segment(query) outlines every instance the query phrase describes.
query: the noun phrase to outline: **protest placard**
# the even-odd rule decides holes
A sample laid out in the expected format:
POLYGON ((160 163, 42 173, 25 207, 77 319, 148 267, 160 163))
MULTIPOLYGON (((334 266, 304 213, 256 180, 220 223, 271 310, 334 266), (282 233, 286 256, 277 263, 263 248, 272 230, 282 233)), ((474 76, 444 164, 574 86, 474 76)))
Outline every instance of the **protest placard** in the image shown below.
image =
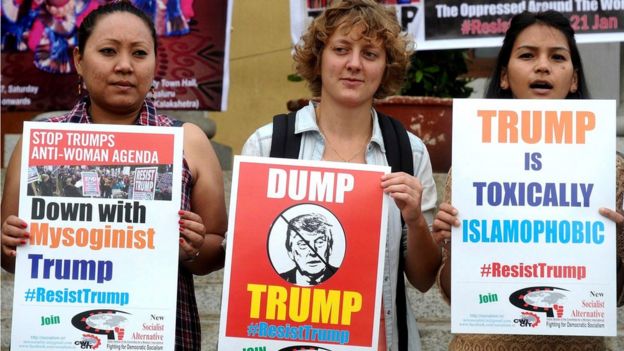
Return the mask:
POLYGON ((89 171, 81 172, 82 189, 82 193, 84 197, 93 196, 100 197, 100 180, 97 172, 89 171))
POLYGON ((598 213, 600 207, 615 208, 615 102, 602 100, 533 100, 455 99, 453 109, 453 147, 452 200, 459 213, 460 226, 452 231, 452 333, 477 333, 616 336, 616 309, 615 224, 598 213))
POLYGON ((141 200, 149 200, 154 199, 154 195, 156 190, 156 184, 158 173, 158 167, 140 167, 135 169, 132 199, 141 200))
POLYGON ((90 349, 118 350, 133 349, 170 350, 174 348, 175 336, 178 259, 178 213, 181 198, 182 128, 88 124, 26 122, 24 128, 22 147, 19 217, 26 221, 30 236, 27 244, 17 248, 14 288, 11 345, 14 350, 44 349, 49 350, 90 349), (173 172, 173 195, 169 201, 144 201, 98 197, 93 189, 100 184, 94 180, 100 174, 112 175, 123 169, 129 171, 130 178, 137 169, 146 166, 164 172, 173 172), (28 195, 27 187, 37 183, 26 184, 33 167, 60 186, 53 187, 52 195, 42 196, 37 192, 28 195), (83 197, 82 187, 88 187, 89 198, 83 197))
POLYGON ((299 348, 326 350, 376 350, 380 320, 384 249, 386 240, 387 198, 380 186, 380 177, 389 171, 389 167, 329 162, 291 160, 239 156, 235 158, 226 259, 219 340, 219 350, 233 350, 265 347, 272 350, 292 350, 299 348))

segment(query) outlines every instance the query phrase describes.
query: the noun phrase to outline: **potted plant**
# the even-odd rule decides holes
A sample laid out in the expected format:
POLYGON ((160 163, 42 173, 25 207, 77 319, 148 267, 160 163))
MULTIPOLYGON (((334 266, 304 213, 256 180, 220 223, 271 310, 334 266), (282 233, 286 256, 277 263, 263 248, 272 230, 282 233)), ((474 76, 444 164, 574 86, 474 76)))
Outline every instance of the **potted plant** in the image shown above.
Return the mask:
POLYGON ((452 118, 452 98, 467 98, 474 90, 467 84, 472 80, 463 76, 468 72, 467 62, 468 58, 468 50, 462 49, 454 50, 436 50, 416 52, 411 59, 411 65, 404 84, 399 95, 375 101, 375 106, 377 110, 392 116, 401 121, 406 128, 421 138, 428 148, 434 172, 447 172, 451 164, 452 118))
MULTIPOLYGON (((402 122, 406 129, 420 137, 426 145, 430 155, 434 172, 447 172, 451 164, 452 118, 452 98, 467 98, 474 90, 467 84, 472 80, 464 76, 468 71, 467 61, 469 53, 467 49, 448 50, 417 51, 412 57, 410 68, 400 94, 375 101, 374 105, 377 110, 394 117, 402 122)), ((289 111, 295 111, 307 104, 308 99, 290 100, 287 105, 289 111)), ((291 74, 287 77, 291 81, 301 81, 300 77, 295 74, 291 74)))

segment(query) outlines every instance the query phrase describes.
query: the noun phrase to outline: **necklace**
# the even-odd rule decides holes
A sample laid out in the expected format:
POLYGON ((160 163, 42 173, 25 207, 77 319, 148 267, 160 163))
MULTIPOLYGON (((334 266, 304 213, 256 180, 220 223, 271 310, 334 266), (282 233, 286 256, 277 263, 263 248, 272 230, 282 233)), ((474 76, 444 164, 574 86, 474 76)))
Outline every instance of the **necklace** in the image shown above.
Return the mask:
POLYGON ((317 114, 317 122, 319 129, 325 137, 324 138, 326 144, 331 151, 343 162, 349 163, 355 159, 363 152, 364 152, 369 141, 370 137, 365 138, 364 143, 361 147, 359 147, 355 154, 348 158, 343 157, 336 149, 332 144, 326 134, 323 130, 320 125, 320 107, 319 105, 316 112, 317 114))
MULTIPOLYGON (((328 138, 325 138, 326 143, 329 148, 340 160, 344 162, 349 163, 355 159, 358 155, 364 151, 364 148, 362 148, 362 147, 354 154, 349 158, 346 158, 341 155, 338 152, 330 143, 328 138)), ((363 147, 367 146, 367 142, 363 145, 363 147)))

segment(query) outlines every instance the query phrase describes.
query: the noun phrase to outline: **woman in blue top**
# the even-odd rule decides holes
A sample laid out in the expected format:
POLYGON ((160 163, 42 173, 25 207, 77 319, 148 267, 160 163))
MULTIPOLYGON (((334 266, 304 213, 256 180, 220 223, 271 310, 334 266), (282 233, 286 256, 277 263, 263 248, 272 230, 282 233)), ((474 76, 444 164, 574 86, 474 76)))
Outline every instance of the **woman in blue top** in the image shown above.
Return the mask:
MULTIPOLYGON (((372 0, 347 0, 335 2, 312 22, 295 51, 296 70, 306 79, 313 94, 321 99, 318 104, 311 103, 296 113, 295 133, 302 135, 299 159, 387 165, 383 138, 380 131, 377 113, 373 107, 373 99, 384 97, 398 90, 402 83, 411 54, 407 38, 402 33, 394 12, 372 0)), ((405 276, 416 288, 424 292, 432 286, 441 259, 440 252, 430 233, 430 225, 436 201, 436 192, 428 153, 422 141, 408 132, 414 161, 414 174, 399 172, 386 175, 380 181, 380 186, 394 200, 389 210, 388 231, 382 302, 383 306, 379 343, 379 350, 399 350, 397 316, 394 306, 397 289, 397 272, 400 253, 405 257, 405 276), (401 227, 401 215, 405 221, 405 227, 401 227)), ((272 124, 257 130, 244 145, 242 154, 269 157, 272 137, 272 124)), ((414 317, 408 307, 408 350, 420 350, 420 344, 414 317)))

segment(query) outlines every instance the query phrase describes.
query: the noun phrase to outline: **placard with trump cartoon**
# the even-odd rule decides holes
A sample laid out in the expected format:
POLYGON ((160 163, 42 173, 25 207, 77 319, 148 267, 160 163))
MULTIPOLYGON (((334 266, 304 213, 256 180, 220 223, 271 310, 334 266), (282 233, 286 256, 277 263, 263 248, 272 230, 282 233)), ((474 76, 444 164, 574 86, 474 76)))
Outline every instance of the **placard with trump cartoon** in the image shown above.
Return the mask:
POLYGON ((227 238, 219 344, 219 350, 265 347, 274 350, 289 350, 300 346, 310 350, 373 350, 377 347, 381 305, 381 293, 384 252, 386 237, 387 198, 380 186, 380 177, 390 171, 389 167, 331 162, 237 156, 235 160, 230 205, 230 227, 227 238))

